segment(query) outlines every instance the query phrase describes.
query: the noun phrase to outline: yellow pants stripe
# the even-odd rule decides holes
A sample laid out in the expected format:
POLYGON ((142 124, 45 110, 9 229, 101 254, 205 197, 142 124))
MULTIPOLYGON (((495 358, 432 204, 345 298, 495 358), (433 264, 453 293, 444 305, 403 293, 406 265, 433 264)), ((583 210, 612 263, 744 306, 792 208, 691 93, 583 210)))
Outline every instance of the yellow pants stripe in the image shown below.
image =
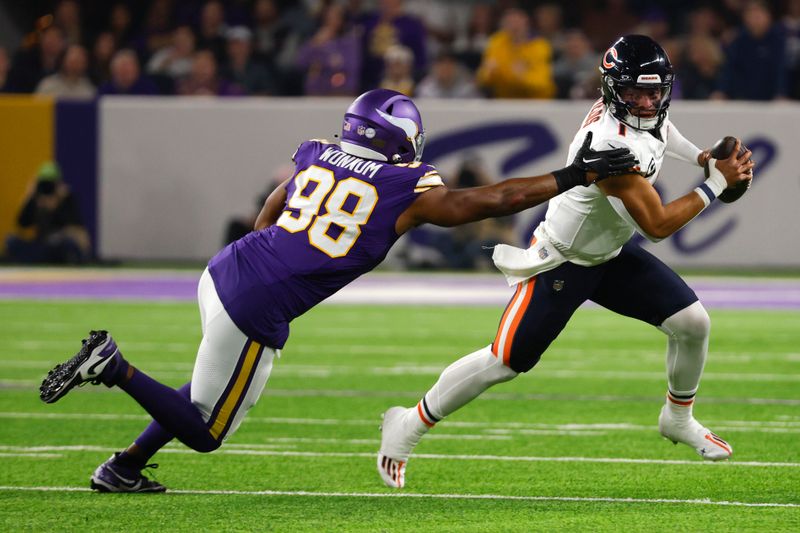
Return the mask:
POLYGON ((251 340, 244 361, 238 374, 235 379, 235 382, 209 430, 213 438, 218 439, 226 426, 233 413, 234 409, 242 395, 246 393, 245 386, 253 370, 254 365, 261 347, 259 343, 251 340))

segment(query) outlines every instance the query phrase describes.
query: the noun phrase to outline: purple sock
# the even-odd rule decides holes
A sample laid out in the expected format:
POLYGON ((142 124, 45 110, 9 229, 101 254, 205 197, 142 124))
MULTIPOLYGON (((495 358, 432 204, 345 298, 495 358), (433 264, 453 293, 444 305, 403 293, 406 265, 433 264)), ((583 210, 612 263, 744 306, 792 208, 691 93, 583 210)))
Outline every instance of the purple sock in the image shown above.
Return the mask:
MULTIPOLYGON (((119 454, 118 461, 129 464, 141 470, 156 453, 168 443, 174 439, 174 435, 165 430, 159 423, 153 420, 140 435, 135 441, 140 453, 133 456, 124 451, 119 454)), ((190 381, 176 391, 187 399, 190 399, 190 381)))
POLYGON ((153 445, 157 445, 160 440, 155 438, 160 435, 162 440, 168 434, 173 436, 189 447, 200 452, 209 452, 219 448, 220 442, 213 438, 201 414, 188 397, 188 383, 178 391, 166 386, 154 380, 136 368, 131 379, 118 386, 136 400, 154 419, 164 432, 160 434, 155 431, 151 434, 153 445))

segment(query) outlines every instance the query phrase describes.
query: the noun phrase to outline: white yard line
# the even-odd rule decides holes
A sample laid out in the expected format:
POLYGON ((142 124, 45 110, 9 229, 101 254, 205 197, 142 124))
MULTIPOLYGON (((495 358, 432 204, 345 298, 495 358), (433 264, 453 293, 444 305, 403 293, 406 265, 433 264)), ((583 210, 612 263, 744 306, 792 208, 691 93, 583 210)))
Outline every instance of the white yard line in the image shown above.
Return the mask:
MULTIPOLYGON (((624 498, 561 496, 532 496, 489 494, 451 494, 396 492, 375 493, 361 492, 282 491, 274 490, 253 491, 233 490, 169 490, 168 494, 187 495, 272 496, 320 497, 329 498, 371 498, 375 499, 394 498, 461 500, 526 501, 535 502, 609 503, 614 504, 666 504, 747 507, 799 508, 799 503, 761 502, 719 501, 705 499, 624 498)), ((0 491, 57 492, 92 492, 86 487, 55 486, 0 486, 0 491)))
MULTIPOLYGON (((404 364, 388 366, 368 366, 312 365, 290 364, 277 365, 274 370, 275 376, 296 376, 308 378, 326 378, 332 376, 439 376, 445 365, 426 365, 404 364)), ((588 379, 646 381, 663 381, 665 377, 664 371, 606 370, 581 370, 558 368, 559 364, 564 365, 564 360, 551 365, 544 365, 535 372, 538 377, 549 379, 588 379)), ((758 373, 736 372, 710 372, 703 376, 704 382, 712 381, 735 382, 772 382, 776 383, 791 382, 800 382, 800 373, 758 373)), ((162 375, 190 377, 189 368, 182 372, 169 372, 158 366, 154 366, 161 369, 151 373, 155 376, 162 375)), ((31 368, 31 362, 27 361, 17 363, 6 361, 0 365, 6 367, 31 368)), ((46 370, 47 363, 42 363, 42 371, 46 370)), ((166 345, 165 350, 170 351, 170 346, 166 345)), ((147 372, 147 365, 142 368, 147 372)))
MULTIPOLYGON (((772 468, 800 468, 800 463, 780 462, 736 461, 714 462, 698 460, 674 460, 631 458, 591 457, 568 457, 515 456, 444 454, 414 454, 414 460, 425 459, 466 461, 513 462, 543 462, 660 465, 684 465, 698 467, 734 468, 739 467, 772 468)), ((358 452, 277 451, 273 450, 222 447, 214 454, 231 455, 297 457, 357 458, 375 458, 375 453, 358 452)), ((16 453, 65 452, 115 452, 118 448, 96 445, 38 446, 22 446, 0 445, 0 451, 16 453)), ((163 449, 158 453, 183 454, 197 454, 193 450, 170 446, 163 449)))
MULTIPOLYGON (((482 422, 449 421, 442 427, 479 429, 489 435, 473 436, 477 438, 488 438, 492 435, 521 434, 550 434, 579 435, 585 433, 624 431, 655 431, 655 425, 623 423, 604 423, 600 422, 587 424, 576 423, 554 424, 514 422, 482 422)), ((0 419, 104 420, 146 421, 151 417, 146 414, 76 413, 12 412, 0 412, 0 419)), ((769 421, 744 421, 728 420, 722 421, 706 420, 717 429, 736 432, 800 433, 800 421, 787 420, 769 421)), ((300 418, 282 417, 259 417, 253 416, 245 419, 244 423, 259 423, 293 425, 356 426, 379 426, 379 420, 363 419, 300 418)), ((452 438, 470 439, 470 435, 452 434, 452 438)), ((446 434, 428 435, 428 438, 448 438, 446 434)))
MULTIPOLYGON (((531 401, 588 402, 593 403, 602 402, 645 403, 652 404, 663 399, 660 394, 648 396, 597 395, 530 393, 520 392, 486 392, 479 397, 483 401, 531 401)), ((317 388, 309 389, 287 389, 268 386, 265 391, 265 396, 284 397, 337 398, 392 398, 407 397, 415 402, 420 398, 421 391, 330 389, 317 388)), ((714 397, 703 396, 701 400, 702 404, 756 405, 800 406, 800 398, 714 397)), ((36 390, 42 380, 20 379, 0 379, 0 389, 36 390)), ((94 388, 87 387, 80 394, 122 394, 118 389, 94 388)), ((184 377, 188 380, 188 372, 184 377)))
POLYGON ((0 457, 22 457, 45 458, 59 458, 63 457, 63 454, 55 453, 28 452, 27 452, 0 452, 0 457))

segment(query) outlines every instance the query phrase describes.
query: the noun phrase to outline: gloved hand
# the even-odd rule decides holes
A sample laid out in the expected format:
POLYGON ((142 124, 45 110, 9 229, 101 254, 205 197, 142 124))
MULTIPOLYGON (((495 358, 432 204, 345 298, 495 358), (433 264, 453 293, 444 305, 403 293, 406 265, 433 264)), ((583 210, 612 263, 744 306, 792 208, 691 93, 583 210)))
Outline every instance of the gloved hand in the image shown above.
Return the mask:
POLYGON ((626 148, 620 148, 596 151, 590 148, 593 135, 591 131, 587 133, 581 148, 578 151, 572 163, 572 165, 587 173, 597 173, 596 177, 587 183, 587 185, 610 176, 625 174, 631 172, 633 167, 639 163, 631 152, 626 148))

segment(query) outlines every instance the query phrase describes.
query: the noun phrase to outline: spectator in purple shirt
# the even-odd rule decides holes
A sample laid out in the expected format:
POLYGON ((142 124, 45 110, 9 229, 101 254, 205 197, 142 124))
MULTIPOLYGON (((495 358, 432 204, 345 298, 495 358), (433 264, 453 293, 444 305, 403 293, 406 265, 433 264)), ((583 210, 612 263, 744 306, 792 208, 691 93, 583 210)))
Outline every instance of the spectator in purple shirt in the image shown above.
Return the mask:
POLYGON ((153 95, 158 94, 157 88, 151 80, 141 76, 139 62, 137 54, 132 50, 128 49, 124 49, 115 53, 111 61, 110 67, 111 79, 101 85, 98 89, 98 95, 153 95))
POLYGON ((370 89, 376 87, 383 76, 385 52, 393 45, 402 45, 410 49, 414 56, 414 72, 418 75, 423 75, 427 64, 426 44, 426 32, 423 24, 418 18, 403 13, 403 0, 380 0, 378 11, 366 14, 359 23, 363 29, 362 46, 365 55, 362 67, 362 89, 370 89))
POLYGON ((343 7, 338 4, 331 4, 324 10, 321 26, 315 34, 298 52, 297 65, 305 71, 304 93, 307 95, 324 96, 356 95, 358 90, 362 57, 359 37, 355 30, 347 26, 343 7))

